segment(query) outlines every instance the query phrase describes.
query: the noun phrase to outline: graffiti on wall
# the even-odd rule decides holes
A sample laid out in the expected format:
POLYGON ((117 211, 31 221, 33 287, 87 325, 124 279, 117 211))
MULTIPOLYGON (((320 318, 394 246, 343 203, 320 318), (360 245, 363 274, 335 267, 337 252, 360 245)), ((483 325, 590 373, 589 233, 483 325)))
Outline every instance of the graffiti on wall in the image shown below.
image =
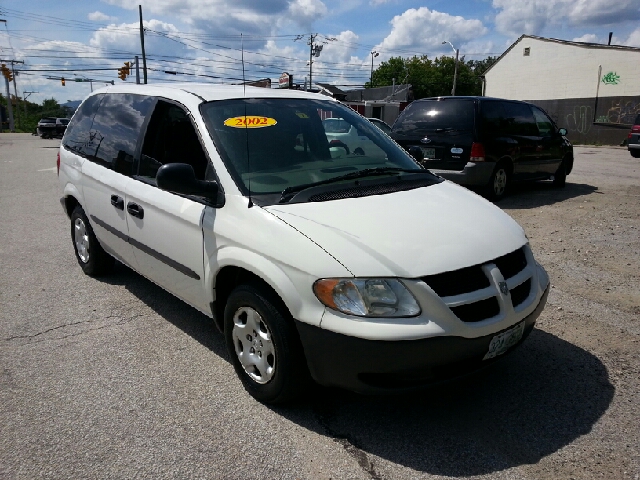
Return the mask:
POLYGON ((602 83, 606 84, 607 85, 616 85, 620 83, 620 76, 615 72, 609 72, 602 77, 602 83))
POLYGON ((575 106, 572 113, 571 113, 566 116, 566 123, 569 130, 585 135, 589 132, 592 124, 593 115, 591 106, 586 106, 575 106))
MULTIPOLYGON (((604 115, 599 115, 596 119, 596 123, 611 123, 627 125, 632 125, 637 115, 640 115, 640 100, 628 100, 616 99, 611 101, 611 106, 604 115)), ((598 110, 602 111, 599 107, 598 110)))

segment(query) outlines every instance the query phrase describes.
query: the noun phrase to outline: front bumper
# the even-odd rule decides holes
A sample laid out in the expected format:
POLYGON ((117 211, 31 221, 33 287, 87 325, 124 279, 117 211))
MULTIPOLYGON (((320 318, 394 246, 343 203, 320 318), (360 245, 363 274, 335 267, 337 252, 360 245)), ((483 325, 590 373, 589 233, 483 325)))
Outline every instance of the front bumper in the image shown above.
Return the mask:
MULTIPOLYGON (((467 375, 488 366, 505 355, 483 361, 493 337, 501 332, 474 338, 465 338, 457 336, 439 336, 414 340, 398 340, 394 341, 370 340, 341 334, 300 322, 296 322, 311 374, 315 381, 326 386, 335 386, 361 393, 383 393, 409 391, 467 375)), ((524 340, 532 330, 537 319, 545 306, 549 289, 548 284, 536 308, 522 320, 526 323, 524 333, 520 341, 506 352, 510 352, 524 340)))

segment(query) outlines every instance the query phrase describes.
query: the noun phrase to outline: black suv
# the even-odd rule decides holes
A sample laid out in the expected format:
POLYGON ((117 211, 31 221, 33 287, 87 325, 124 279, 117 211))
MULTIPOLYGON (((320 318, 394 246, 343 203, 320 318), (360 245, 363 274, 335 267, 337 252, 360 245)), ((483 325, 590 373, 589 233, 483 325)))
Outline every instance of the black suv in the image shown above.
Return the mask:
POLYGON ((640 158, 640 114, 635 117, 634 125, 633 125, 628 135, 628 149, 631 155, 635 158, 640 158))
POLYGON ((414 101, 402 112, 392 127, 391 137, 413 155, 424 167, 445 178, 466 186, 487 187, 487 192, 492 199, 497 200, 503 197, 509 184, 513 181, 553 179, 554 185, 562 187, 573 166, 573 147, 566 137, 566 130, 557 126, 542 109, 529 103, 485 97, 439 97, 414 101))

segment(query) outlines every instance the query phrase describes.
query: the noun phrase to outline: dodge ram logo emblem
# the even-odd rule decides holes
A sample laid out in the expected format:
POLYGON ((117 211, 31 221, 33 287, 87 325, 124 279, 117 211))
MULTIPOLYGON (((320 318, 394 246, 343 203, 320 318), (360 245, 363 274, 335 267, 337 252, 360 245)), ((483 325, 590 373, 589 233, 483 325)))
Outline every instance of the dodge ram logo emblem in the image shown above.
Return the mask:
POLYGON ((509 294, 509 290, 506 282, 502 281, 500 282, 499 283, 499 288, 501 293, 506 296, 509 294))

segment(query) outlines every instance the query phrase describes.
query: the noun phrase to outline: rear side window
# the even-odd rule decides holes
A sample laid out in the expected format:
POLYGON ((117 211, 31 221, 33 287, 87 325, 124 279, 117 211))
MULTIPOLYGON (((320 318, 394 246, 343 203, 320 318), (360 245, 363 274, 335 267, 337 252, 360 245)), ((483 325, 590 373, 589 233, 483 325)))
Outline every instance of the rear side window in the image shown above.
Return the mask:
POLYGON ((640 114, 636 116, 634 123, 634 125, 640 125, 640 114))
POLYGON ((404 135, 422 135, 426 133, 431 133, 438 129, 454 131, 468 131, 473 129, 475 111, 473 99, 455 99, 453 100, 433 100, 413 102, 403 112, 393 126, 392 132, 404 135))
POLYGON ((94 117, 102 99, 103 95, 95 95, 87 98, 79 107, 67 127, 62 143, 66 149, 86 157, 91 152, 90 143, 90 132, 94 117))
POLYGON ((481 104, 481 129, 483 136, 491 135, 492 136, 499 136, 507 134, 506 127, 507 124, 505 111, 502 107, 502 102, 496 101, 483 101, 481 104))
POLYGON ((85 154, 88 159, 128 176, 132 174, 133 164, 138 139, 144 122, 155 102, 154 98, 140 95, 128 94, 105 94, 97 113, 94 118, 89 135, 89 142, 85 148, 85 154))
POLYGON ((538 136, 538 128, 530 106, 524 103, 508 102, 503 102, 503 107, 506 119, 506 133, 513 135, 530 136, 538 136))

